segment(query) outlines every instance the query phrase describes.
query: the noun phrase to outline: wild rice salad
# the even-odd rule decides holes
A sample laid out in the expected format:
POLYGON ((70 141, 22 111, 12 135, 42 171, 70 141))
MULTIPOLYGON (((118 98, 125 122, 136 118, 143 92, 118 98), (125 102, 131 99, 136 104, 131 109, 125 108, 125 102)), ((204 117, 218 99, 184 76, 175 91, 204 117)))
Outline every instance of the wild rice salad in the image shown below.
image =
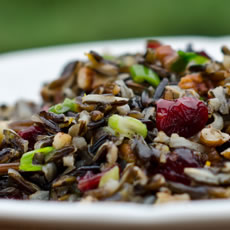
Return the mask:
POLYGON ((33 105, 33 111, 39 111, 28 120, 6 121, 0 132, 0 198, 17 199, 73 201, 123 201, 150 204, 157 204, 172 201, 179 201, 203 199, 230 198, 230 190, 230 50, 226 47, 221 48, 224 56, 223 62, 217 62, 204 51, 194 51, 190 44, 185 51, 176 51, 172 47, 151 39, 147 43, 145 53, 127 54, 118 57, 110 56, 101 56, 93 50, 86 54, 88 61, 74 61, 67 65, 59 78, 44 86, 41 91, 43 102, 41 109, 33 105))

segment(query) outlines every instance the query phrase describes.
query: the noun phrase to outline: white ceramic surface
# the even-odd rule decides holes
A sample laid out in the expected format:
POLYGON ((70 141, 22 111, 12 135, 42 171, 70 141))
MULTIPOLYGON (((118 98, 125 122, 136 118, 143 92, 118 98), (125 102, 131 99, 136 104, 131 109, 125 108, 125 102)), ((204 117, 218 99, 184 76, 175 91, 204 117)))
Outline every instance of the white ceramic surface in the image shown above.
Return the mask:
MULTIPOLYGON (((178 203, 154 206, 149 206, 133 204, 115 203, 99 203, 95 204, 42 202, 22 201, 0 200, 0 229, 70 229, 113 230, 117 229, 121 230, 125 229, 140 230, 154 229, 158 230, 175 229, 194 229, 198 230, 205 229, 217 229, 225 230, 230 229, 230 200, 207 201, 186 203, 178 203)), ((49 81, 57 77, 65 63, 75 59, 84 58, 84 52, 91 50, 102 52, 109 52, 113 54, 118 54, 129 51, 129 52, 144 51, 145 39, 133 39, 131 40, 111 41, 80 44, 38 49, 4 54, 0 56, 0 76, 1 80, 0 91, 0 103, 4 102, 13 103, 16 99, 23 98, 39 101, 39 91, 42 82, 49 81)), ((184 48, 190 42, 194 43, 194 48, 199 49, 207 49, 209 54, 221 60, 220 46, 224 44, 230 45, 230 37, 218 38, 190 37, 161 38, 163 42, 170 44, 177 49, 184 48)))

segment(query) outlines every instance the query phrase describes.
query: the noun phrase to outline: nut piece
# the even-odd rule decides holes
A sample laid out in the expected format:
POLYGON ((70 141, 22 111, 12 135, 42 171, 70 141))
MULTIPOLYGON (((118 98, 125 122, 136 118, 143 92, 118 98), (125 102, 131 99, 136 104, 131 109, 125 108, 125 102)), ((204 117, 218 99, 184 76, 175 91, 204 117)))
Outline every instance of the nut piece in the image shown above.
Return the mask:
POLYGON ((211 127, 212 128, 205 128, 201 130, 200 141, 204 144, 211 147, 219 146, 221 145, 230 139, 230 137, 229 135, 211 127))
POLYGON ((97 94, 89 94, 87 95, 82 97, 82 102, 84 103, 93 104, 97 103, 108 104, 120 106, 128 103, 128 99, 127 98, 117 97, 116 97, 112 95, 108 95, 104 94, 105 95, 97 94))
POLYGON ((120 145, 119 148, 119 156, 123 159, 128 163, 134 163, 136 161, 136 157, 132 149, 130 144, 128 143, 124 143, 120 145))
POLYGON ((91 120, 96 122, 97 121, 101 120, 104 116, 105 115, 101 112, 97 110, 95 110, 90 113, 91 117, 91 120))
POLYGON ((116 107, 118 108, 117 109, 117 110, 120 115, 126 115, 130 112, 130 108, 128 104, 125 105, 116 107))
POLYGON ((60 149, 71 144, 72 137, 68 134, 67 134, 60 132, 56 134, 54 138, 53 144, 52 144, 55 149, 60 149))
POLYGON ((224 126, 224 121, 222 116, 217 113, 213 113, 214 121, 210 124, 208 125, 211 127, 218 130, 222 130, 224 126))
POLYGON ((0 145, 4 137, 3 132, 4 129, 8 128, 9 121, 0 121, 0 145))
POLYGON ((212 98, 208 100, 208 106, 211 112, 212 111, 213 112, 214 111, 218 111, 221 105, 221 103, 219 99, 217 98, 212 98))
POLYGON ((177 86, 171 85, 165 87, 166 91, 165 90, 165 95, 164 99, 177 99, 183 96, 185 92, 184 90, 177 86))
POLYGON ((155 139, 154 138, 154 142, 160 143, 169 144, 170 140, 170 136, 169 138, 163 131, 159 131, 155 139))
POLYGON ((191 178, 198 182, 205 183, 205 184, 218 185, 219 183, 219 176, 215 175, 210 171, 206 169, 202 168, 203 169, 197 168, 185 168, 184 171, 185 174, 191 178))
POLYGON ((183 89, 194 89, 199 95, 203 95, 209 91, 210 87, 209 81, 203 79, 201 73, 192 73, 194 74, 190 74, 183 76, 178 84, 179 87, 183 89))
POLYGON ((180 137, 178 134, 174 133, 173 135, 172 133, 170 140, 169 145, 171 148, 175 148, 182 147, 188 148, 198 152, 202 153, 206 151, 206 147, 205 146, 195 142, 189 140, 183 137, 180 137))
POLYGON ((226 159, 230 159, 230 148, 227 148, 227 149, 221 152, 220 154, 226 158, 226 159))
POLYGON ((229 184, 230 182, 230 174, 228 173, 214 173, 210 170, 203 168, 185 168, 184 171, 185 174, 196 181, 199 182, 207 184, 216 185, 229 184))
POLYGON ((157 143, 155 147, 158 151, 159 149, 160 155, 160 163, 166 163, 168 152, 169 154, 170 150, 168 146, 164 144, 158 143, 158 145, 157 143))
POLYGON ((182 194, 172 195, 168 193, 164 192, 159 192, 155 195, 157 195, 157 199, 155 203, 155 204, 159 204, 171 202, 185 201, 189 201, 190 200, 190 196, 187 194, 186 193, 182 194))
POLYGON ((229 109, 226 97, 224 88, 222 86, 218 86, 220 87, 217 87, 209 91, 209 95, 213 97, 213 96, 219 100, 220 104, 219 111, 223 114, 227 114, 229 113, 229 109))
POLYGON ((90 91, 92 88, 92 84, 94 76, 94 71, 91 69, 87 67, 83 67, 79 70, 78 75, 77 81, 78 87, 86 91, 90 91))
POLYGON ((117 160, 118 156, 118 149, 116 145, 115 144, 111 144, 110 150, 108 152, 106 156, 107 162, 111 165, 115 164, 117 160))

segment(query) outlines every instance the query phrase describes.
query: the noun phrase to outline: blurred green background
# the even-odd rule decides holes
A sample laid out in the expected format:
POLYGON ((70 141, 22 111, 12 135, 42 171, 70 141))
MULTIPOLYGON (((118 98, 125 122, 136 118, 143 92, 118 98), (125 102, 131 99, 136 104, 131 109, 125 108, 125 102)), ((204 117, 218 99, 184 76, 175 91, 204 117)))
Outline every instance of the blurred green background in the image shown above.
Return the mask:
POLYGON ((218 36, 230 34, 230 15, 229 11, 230 7, 230 0, 194 0, 190 1, 182 0, 113 0, 29 0, 0 0, 0 52, 5 52, 15 50, 37 47, 80 42, 100 40, 117 39, 150 36, 189 35, 199 35, 218 36))

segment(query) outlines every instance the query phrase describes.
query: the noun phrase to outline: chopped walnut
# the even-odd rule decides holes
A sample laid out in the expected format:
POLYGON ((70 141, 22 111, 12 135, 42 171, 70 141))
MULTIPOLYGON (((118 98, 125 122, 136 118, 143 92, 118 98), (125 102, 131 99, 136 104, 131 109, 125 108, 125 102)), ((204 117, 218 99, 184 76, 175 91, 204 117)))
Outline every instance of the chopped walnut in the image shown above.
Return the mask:
POLYGON ((210 88, 213 88, 211 81, 207 80, 204 80, 201 74, 199 73, 195 73, 193 74, 189 74, 181 78, 181 79, 178 85, 183 89, 193 89, 201 95, 207 94, 210 88))
POLYGON ((221 131, 211 127, 212 128, 205 128, 201 130, 200 141, 204 144, 208 146, 219 146, 221 145, 230 139, 230 136, 226 133, 221 132, 221 131))
POLYGON ((164 192, 158 192, 157 195, 157 199, 155 204, 159 204, 171 202, 185 201, 189 201, 190 200, 190 196, 187 194, 186 193, 182 194, 172 195, 168 193, 164 192))

